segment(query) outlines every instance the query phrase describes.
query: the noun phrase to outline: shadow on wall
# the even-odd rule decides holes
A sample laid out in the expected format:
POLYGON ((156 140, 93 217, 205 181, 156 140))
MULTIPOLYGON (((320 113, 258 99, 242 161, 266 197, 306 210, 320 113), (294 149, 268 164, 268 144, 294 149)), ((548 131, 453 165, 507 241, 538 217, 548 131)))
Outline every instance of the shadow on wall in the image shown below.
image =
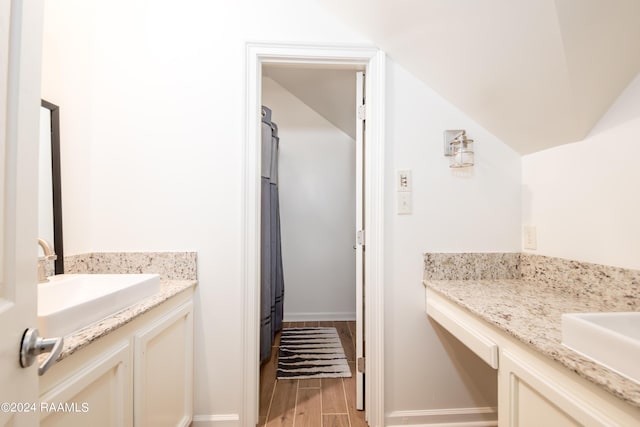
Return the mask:
POLYGON ((598 135, 634 119, 640 118, 640 72, 634 79, 614 102, 610 108, 588 134, 585 139, 598 135))
POLYGON ((522 225, 532 225, 533 217, 533 193, 528 185, 522 185, 521 188, 522 210, 522 225))
MULTIPOLYGON (((428 319, 443 347, 447 353, 455 370, 456 370, 477 407, 487 407, 485 406, 497 407, 498 390, 497 381, 498 381, 497 370, 493 369, 445 329, 432 319, 428 319)), ((497 415, 488 413, 486 415, 493 419, 497 415)))

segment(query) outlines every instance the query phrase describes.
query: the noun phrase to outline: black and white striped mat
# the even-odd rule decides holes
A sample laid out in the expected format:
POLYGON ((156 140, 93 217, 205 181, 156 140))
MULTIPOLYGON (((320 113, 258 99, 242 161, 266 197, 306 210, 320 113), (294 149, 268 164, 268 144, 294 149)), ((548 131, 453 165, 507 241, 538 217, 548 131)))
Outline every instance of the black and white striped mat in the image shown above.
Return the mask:
POLYGON ((338 334, 335 327, 303 327, 301 328, 286 328, 282 329, 278 358, 277 379, 285 379, 328 378, 351 377, 351 372, 338 334))

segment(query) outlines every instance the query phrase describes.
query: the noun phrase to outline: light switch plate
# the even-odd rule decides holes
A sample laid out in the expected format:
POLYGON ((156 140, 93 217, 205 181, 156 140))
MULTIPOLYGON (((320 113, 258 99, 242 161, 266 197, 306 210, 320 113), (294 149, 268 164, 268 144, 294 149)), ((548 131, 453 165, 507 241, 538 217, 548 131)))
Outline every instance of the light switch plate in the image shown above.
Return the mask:
POLYGON ((412 214, 412 207, 411 192, 406 191, 402 192, 397 192, 397 214, 412 214))
POLYGON ((405 192, 412 191, 412 181, 411 170, 399 170, 397 173, 397 192, 405 192))

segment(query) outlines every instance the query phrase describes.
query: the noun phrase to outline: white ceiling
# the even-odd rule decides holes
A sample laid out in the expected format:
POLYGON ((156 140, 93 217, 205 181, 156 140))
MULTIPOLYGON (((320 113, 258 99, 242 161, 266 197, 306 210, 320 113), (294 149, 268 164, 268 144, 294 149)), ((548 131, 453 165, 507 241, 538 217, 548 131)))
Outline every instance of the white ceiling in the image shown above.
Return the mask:
POLYGON ((370 39, 392 58, 517 151, 524 154, 583 139, 616 98, 640 70, 640 0, 348 0, 317 0, 338 17, 370 39))
POLYGON ((344 69, 331 69, 315 67, 301 67, 270 65, 264 65, 263 70, 263 75, 271 78, 343 132, 355 140, 356 118, 356 70, 344 69))

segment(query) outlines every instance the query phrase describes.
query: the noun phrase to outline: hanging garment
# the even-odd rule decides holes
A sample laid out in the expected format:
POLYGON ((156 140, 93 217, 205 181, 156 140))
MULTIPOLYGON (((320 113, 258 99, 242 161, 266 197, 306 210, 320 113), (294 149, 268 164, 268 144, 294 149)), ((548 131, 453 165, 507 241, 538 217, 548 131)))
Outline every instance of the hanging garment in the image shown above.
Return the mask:
POLYGON ((271 222, 272 258, 275 254, 275 259, 272 259, 272 295, 274 303, 272 310, 273 336, 275 339, 275 333, 282 329, 284 293, 284 287, 282 257, 281 242, 279 201, 278 172, 279 146, 278 128, 276 124, 271 122, 272 135, 271 176, 270 182, 271 190, 271 213, 270 218, 271 222))
POLYGON ((284 283, 282 271, 282 260, 277 180, 278 156, 278 145, 277 126, 271 122, 271 110, 263 106, 262 111, 261 186, 261 272, 260 361, 263 362, 269 359, 272 345, 276 332, 282 328, 284 289, 284 283))

